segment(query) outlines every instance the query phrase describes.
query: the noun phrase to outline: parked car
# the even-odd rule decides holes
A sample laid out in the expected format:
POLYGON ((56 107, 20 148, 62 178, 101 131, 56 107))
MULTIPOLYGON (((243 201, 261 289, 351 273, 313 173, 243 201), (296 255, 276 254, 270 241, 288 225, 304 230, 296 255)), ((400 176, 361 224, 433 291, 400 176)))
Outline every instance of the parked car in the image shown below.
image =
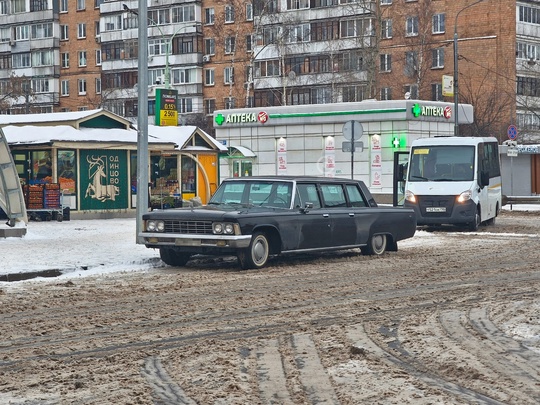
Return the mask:
POLYGON ((144 229, 141 235, 147 248, 159 248, 161 258, 167 265, 184 266, 194 254, 217 255, 236 255, 243 269, 264 267, 271 255, 299 252, 311 252, 359 248, 365 255, 382 255, 386 250, 397 251, 397 242, 413 236, 416 229, 416 216, 411 208, 378 206, 363 181, 336 178, 279 176, 228 178, 218 188, 206 206, 195 208, 185 208, 153 211, 143 215, 144 229))

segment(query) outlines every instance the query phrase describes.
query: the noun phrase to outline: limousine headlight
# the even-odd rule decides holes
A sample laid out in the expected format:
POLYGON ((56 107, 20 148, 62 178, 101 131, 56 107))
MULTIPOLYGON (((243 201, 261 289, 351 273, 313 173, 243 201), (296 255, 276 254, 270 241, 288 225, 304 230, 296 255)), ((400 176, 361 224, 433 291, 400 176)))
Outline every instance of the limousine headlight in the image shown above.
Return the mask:
POLYGON ((240 234, 238 224, 232 223, 213 223, 213 233, 216 234, 222 234, 229 235, 240 234))
POLYGON ((164 221, 160 220, 148 220, 146 223, 146 230, 150 232, 163 232, 165 228, 165 226, 164 221))
POLYGON ((472 197, 472 191, 470 190, 469 190, 462 192, 457 198, 457 202, 459 203, 463 203, 471 199, 472 197))

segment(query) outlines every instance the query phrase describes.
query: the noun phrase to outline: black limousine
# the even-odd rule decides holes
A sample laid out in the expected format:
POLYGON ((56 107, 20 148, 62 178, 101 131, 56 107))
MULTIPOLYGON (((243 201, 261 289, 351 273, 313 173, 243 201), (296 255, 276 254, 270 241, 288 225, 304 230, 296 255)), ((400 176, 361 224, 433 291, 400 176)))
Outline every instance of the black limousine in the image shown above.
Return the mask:
POLYGON ((397 251, 397 242, 414 236, 416 228, 415 212, 410 208, 378 206, 367 187, 362 181, 346 179, 299 176, 260 176, 226 179, 218 188, 206 206, 195 208, 183 208, 153 211, 143 215, 144 229, 141 235, 147 248, 158 248, 162 261, 171 266, 184 266, 193 255, 236 255, 243 269, 265 267, 270 256, 294 252, 310 252, 358 248, 366 255, 382 255, 386 250, 397 251))

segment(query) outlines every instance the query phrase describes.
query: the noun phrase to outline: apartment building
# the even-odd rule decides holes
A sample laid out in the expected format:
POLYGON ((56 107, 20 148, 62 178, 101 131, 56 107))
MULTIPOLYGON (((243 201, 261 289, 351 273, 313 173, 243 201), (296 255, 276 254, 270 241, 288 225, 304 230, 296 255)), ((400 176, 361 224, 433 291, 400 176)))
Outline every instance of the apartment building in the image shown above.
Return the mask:
POLYGON ((45 113, 51 112, 59 106, 59 67, 58 63, 60 49, 58 33, 59 29, 59 13, 57 1, 49 0, 1 0, 0 5, 0 113, 5 114, 45 113))
POLYGON ((100 24, 100 7, 101 0, 58 0, 59 14, 59 42, 60 46, 59 55, 59 111, 81 111, 99 108, 102 104, 101 94, 102 90, 101 81, 101 47, 99 42, 100 24))

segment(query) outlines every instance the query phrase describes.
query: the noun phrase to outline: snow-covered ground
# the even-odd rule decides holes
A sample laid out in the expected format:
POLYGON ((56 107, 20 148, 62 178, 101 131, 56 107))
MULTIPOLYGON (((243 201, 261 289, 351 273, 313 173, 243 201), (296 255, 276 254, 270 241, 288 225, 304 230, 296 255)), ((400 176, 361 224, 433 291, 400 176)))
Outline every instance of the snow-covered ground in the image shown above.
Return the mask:
MULTIPOLYGON (((48 270, 60 270, 62 278, 79 277, 113 272, 136 271, 146 271, 164 266, 160 260, 158 251, 135 243, 136 220, 132 218, 123 219, 55 221, 45 222, 29 222, 26 235, 21 238, 0 238, 0 281, 5 274, 32 273, 48 270)), ((431 233, 419 230, 414 238, 400 242, 403 247, 421 243, 425 244, 427 238, 437 238, 431 233)), ((540 210, 540 205, 518 205, 514 204, 512 210, 540 210)), ((511 209, 508 205, 503 209, 511 209)))

